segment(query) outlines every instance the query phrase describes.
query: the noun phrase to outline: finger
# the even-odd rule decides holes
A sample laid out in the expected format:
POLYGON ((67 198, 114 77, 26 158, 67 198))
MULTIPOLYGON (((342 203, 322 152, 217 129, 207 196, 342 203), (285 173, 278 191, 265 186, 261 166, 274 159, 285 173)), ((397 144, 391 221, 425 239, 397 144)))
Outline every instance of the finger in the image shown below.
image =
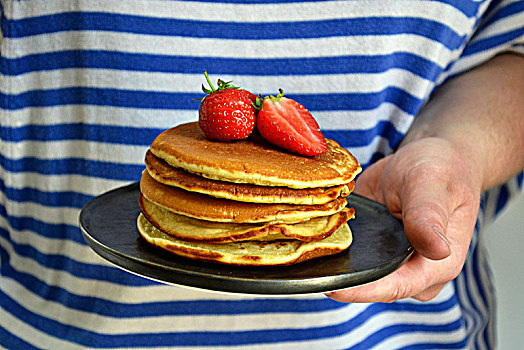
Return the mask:
POLYGON ((446 235, 449 217, 454 209, 453 206, 453 195, 450 191, 450 185, 444 176, 440 176, 437 170, 429 166, 422 164, 411 169, 406 176, 401 192, 402 202, 402 219, 404 226, 406 236, 415 249, 420 253, 429 259, 438 260, 444 259, 451 255, 451 247, 446 235))
POLYGON ((434 274, 429 273, 429 261, 420 254, 415 252, 409 260, 395 272, 377 281, 344 290, 326 293, 328 297, 334 300, 347 303, 392 302, 423 293, 425 287, 433 285, 434 274))
POLYGON ((448 283, 440 283, 436 285, 435 285, 424 290, 422 292, 412 296, 415 299, 421 301, 427 301, 431 300, 436 297, 445 286, 448 283))
POLYGON ((381 179, 384 169, 391 156, 387 156, 368 167, 368 168, 359 175, 355 182, 355 188, 354 192, 371 199, 379 202, 384 204, 384 198, 382 190, 381 179))

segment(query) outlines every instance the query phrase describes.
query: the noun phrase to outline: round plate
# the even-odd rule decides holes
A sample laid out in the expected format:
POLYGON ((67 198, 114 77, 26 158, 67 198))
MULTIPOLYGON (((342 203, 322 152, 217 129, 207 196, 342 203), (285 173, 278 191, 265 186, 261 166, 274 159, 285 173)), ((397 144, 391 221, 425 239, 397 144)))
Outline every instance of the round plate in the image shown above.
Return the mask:
POLYGON ((349 206, 355 208, 356 218, 348 221, 353 234, 353 242, 349 249, 341 253, 289 266, 267 267, 240 267, 193 260, 181 257, 150 245, 139 235, 136 225, 139 209, 137 200, 139 192, 139 184, 135 183, 105 193, 93 199, 82 209, 79 219, 84 238, 91 248, 102 257, 121 268, 144 277, 167 283, 216 291, 247 294, 274 295, 302 294, 326 292, 350 287, 374 281, 394 271, 406 261, 413 251, 405 236, 401 222, 391 216, 384 206, 361 196, 352 193, 348 198, 349 206))

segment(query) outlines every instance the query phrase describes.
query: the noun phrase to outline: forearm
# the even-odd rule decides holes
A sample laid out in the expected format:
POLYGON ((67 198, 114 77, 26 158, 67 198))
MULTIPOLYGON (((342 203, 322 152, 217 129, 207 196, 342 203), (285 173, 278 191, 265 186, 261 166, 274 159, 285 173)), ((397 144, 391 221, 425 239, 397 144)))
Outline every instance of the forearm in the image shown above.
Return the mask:
POLYGON ((427 137, 435 137, 448 140, 463 154, 465 159, 478 175, 481 189, 485 190, 503 182, 524 169, 524 57, 508 54, 498 56, 473 70, 451 80, 441 87, 420 112, 402 143, 401 147, 416 140, 427 137))

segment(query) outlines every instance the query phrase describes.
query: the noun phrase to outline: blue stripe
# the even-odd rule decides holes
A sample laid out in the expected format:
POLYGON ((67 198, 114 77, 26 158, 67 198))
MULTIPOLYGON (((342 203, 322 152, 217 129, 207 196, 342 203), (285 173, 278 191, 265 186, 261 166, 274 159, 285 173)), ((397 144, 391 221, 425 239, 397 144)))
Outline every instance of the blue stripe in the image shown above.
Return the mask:
MULTIPOLYGON (((9 142, 36 141, 51 141, 82 140, 94 142, 140 146, 149 146, 164 129, 126 127, 103 125, 94 125, 78 123, 71 124, 43 125, 30 125, 19 127, 4 127, 0 126, 0 139, 9 142)), ((344 147, 362 147, 368 145, 378 136, 388 139, 391 148, 395 148, 402 139, 403 134, 396 129, 392 122, 386 121, 381 121, 371 128, 362 130, 323 130, 324 136, 337 141, 344 147)))
POLYGON ((475 308, 481 314, 481 307, 486 310, 486 314, 481 315, 481 323, 478 328, 481 334, 476 336, 477 339, 480 335, 482 337, 485 344, 490 346, 489 336, 492 329, 487 326, 489 319, 489 314, 496 310, 490 309, 490 304, 488 304, 485 287, 485 283, 481 277, 479 269, 484 267, 479 266, 480 259, 479 254, 479 247, 477 246, 473 250, 471 259, 472 263, 472 270, 476 283, 477 290, 481 300, 475 298, 475 308))
MULTIPOLYGON (((0 326, 0 345, 7 349, 38 349, 38 348, 30 344, 8 331, 4 328, 0 326)), ((0 301, 0 305, 3 303, 0 301)))
MULTIPOLYGON (((278 313, 295 313, 318 312, 342 308, 345 304, 335 302, 327 298, 311 300, 281 299, 255 299, 247 301, 216 301, 212 300, 157 302, 140 303, 132 304, 115 302, 99 298, 77 295, 59 287, 49 285, 28 273, 18 272, 10 266, 7 251, 0 245, 1 268, 3 276, 7 276, 21 283, 33 293, 45 299, 58 302, 67 307, 78 310, 93 312, 105 316, 122 318, 137 317, 181 315, 208 315, 278 313)), ((150 285, 155 283, 120 270, 116 268, 80 263, 65 257, 43 254, 28 245, 17 244, 12 242, 13 249, 18 255, 31 258, 44 266, 58 270, 66 269, 74 275, 82 278, 105 281, 128 286, 141 286, 150 285)), ((453 299, 439 304, 399 303, 386 307, 390 310, 417 312, 423 313, 427 312, 436 313, 441 312, 453 307, 453 299)), ((5 231, 0 229, 1 236, 8 235, 5 231)), ((384 307, 378 304, 373 307, 384 307)))
POLYGON ((379 160, 387 156, 386 155, 386 154, 379 152, 374 152, 371 156, 369 161, 365 163, 360 163, 361 166, 363 170, 367 169, 368 167, 372 165, 379 160))
POLYGON ((42 191, 38 189, 29 187, 19 188, 13 188, 5 185, 4 181, 0 177, 0 192, 4 193, 8 200, 19 202, 29 202, 38 203, 46 206, 55 207, 70 207, 80 209, 93 197, 78 192, 70 191, 42 191))
MULTIPOLYGON (((323 2, 330 2, 334 0, 195 0, 190 2, 212 3, 223 4, 221 3, 232 4, 279 4, 286 3, 290 4, 295 3, 323 2)), ((471 17, 475 16, 477 13, 478 7, 483 1, 467 1, 445 0, 427 0, 431 1, 450 5, 465 14, 466 16, 471 17)), ((163 0, 166 1, 173 1, 171 0, 163 0)), ((18 0, 21 1, 27 1, 25 0, 18 0)), ((189 0, 182 0, 187 1, 189 0)))
POLYGON ((335 140, 343 147, 347 148, 368 146, 377 137, 382 137, 387 139, 389 146, 393 149, 395 149, 401 141, 404 135, 395 128, 394 124, 389 121, 379 121, 373 128, 361 130, 323 130, 323 134, 327 138, 335 140))
POLYGON ((385 55, 348 55, 331 57, 256 59, 180 56, 158 55, 138 53, 129 53, 114 51, 76 50, 64 50, 64 51, 36 54, 0 60, 0 73, 7 75, 18 75, 31 72, 72 68, 90 68, 134 71, 199 74, 205 69, 211 74, 257 75, 264 76, 270 76, 316 74, 381 73, 394 68, 408 71, 428 80, 435 81, 443 69, 433 62, 415 54, 404 52, 396 52, 385 55))
MULTIPOLYGON (((194 0, 194 2, 209 3, 213 3, 244 4, 270 4, 293 3, 298 3, 321 2, 330 2, 334 0, 194 0)), ((437 2, 445 4, 449 4, 469 17, 475 16, 477 12, 478 6, 482 1, 467 1, 445 0, 428 0, 430 1, 437 2)), ((172 0, 165 0, 170 1, 172 0)))
MULTIPOLYGON (((155 128, 143 128, 80 124, 74 123, 70 124, 44 125, 30 125, 19 127, 4 127, 0 126, 0 139, 10 142, 35 141, 50 141, 81 140, 114 144, 149 146, 153 141, 163 130, 155 128)), ((386 121, 380 121, 372 128, 360 130, 323 130, 324 136, 337 141, 344 147, 361 147, 369 145, 375 137, 380 136, 389 140, 389 144, 391 148, 395 148, 402 139, 403 134, 396 129, 393 123, 386 121)))
POLYGON ((496 206, 494 215, 498 215, 506 205, 510 196, 509 193, 508 189, 506 184, 502 184, 499 188, 496 206))
MULTIPOLYGON (((477 290, 480 297, 483 308, 489 310, 489 305, 487 300, 486 291, 484 288, 483 279, 481 278, 479 269, 481 268, 483 269, 485 268, 478 265, 480 264, 479 249, 477 245, 473 250, 471 259, 472 263, 472 270, 474 277, 477 282, 477 290)), ((476 309, 480 311, 480 307, 477 306, 476 309)), ((478 229, 475 231, 478 232, 478 229)))
MULTIPOLYGON (((504 6, 496 10, 496 12, 484 22, 482 24, 482 28, 485 28, 491 25, 495 22, 522 12, 524 12, 524 1, 517 1, 504 6)), ((490 4, 490 8, 488 9, 487 13, 491 13, 491 11, 496 9, 493 7, 500 5, 501 1, 494 1, 490 4)))
MULTIPOLYGON (((76 261, 66 256, 54 254, 44 254, 40 252, 35 248, 27 244, 19 244, 9 240, 9 234, 7 230, 0 228, 0 237, 10 241, 13 251, 20 256, 32 259, 47 268, 59 271, 67 271, 80 278, 110 282, 116 284, 131 286, 147 286, 157 283, 123 271, 113 266, 107 266, 84 263, 76 261)), ((76 303, 82 307, 88 307, 95 304, 88 299, 81 299, 85 297, 71 298, 72 294, 65 298, 68 293, 58 287, 51 286, 29 274, 18 272, 10 267, 7 250, 0 246, 0 255, 2 255, 2 275, 11 277, 23 284, 28 288, 45 299, 48 298, 59 302, 62 300, 68 306, 74 306, 69 303, 76 303)))
MULTIPOLYGON (((355 349, 370 349, 391 337, 398 336, 403 333, 411 333, 420 332, 432 334, 452 333, 462 328, 461 320, 457 320, 453 322, 444 324, 432 325, 411 323, 403 324, 399 324, 383 328, 374 333, 363 341, 352 348, 355 349)), ((437 345, 432 349, 449 348, 453 349, 458 348, 463 348, 465 344, 465 338, 460 341, 453 343, 434 343, 437 345)), ((426 348, 429 344, 427 343, 422 343, 425 345, 419 344, 409 347, 412 349, 426 348)))
MULTIPOLYGON (((198 102, 193 99, 202 98, 200 94, 176 93, 94 88, 85 88, 78 87, 47 90, 37 90, 15 95, 0 94, 0 106, 12 110, 16 110, 31 107, 42 107, 64 105, 86 104, 93 105, 132 108, 198 110, 198 102)), ((396 87, 387 87, 381 91, 370 93, 352 93, 296 95, 287 95, 307 106, 312 111, 357 110, 369 110, 377 108, 384 102, 395 104, 405 112, 415 116, 424 101, 396 87)))
MULTIPOLYGON (((82 236, 79 228, 76 226, 65 224, 52 224, 41 221, 28 216, 12 216, 8 215, 5 207, 0 203, 0 215, 6 218, 12 228, 19 231, 28 230, 50 239, 68 239, 78 243, 86 244, 82 236)), ((3 235, 8 234, 5 232, 1 232, 3 235)))
MULTIPOLYGON (((87 346, 113 347, 118 346, 134 347, 154 344, 158 346, 179 345, 177 346, 202 345, 212 346, 217 345, 243 345, 261 343, 270 343, 328 338, 346 333, 349 329, 353 329, 362 324, 378 312, 377 308, 382 308, 384 312, 390 307, 383 304, 372 305, 353 319, 339 325, 302 329, 281 329, 228 332, 188 332, 168 333, 128 334, 105 335, 87 331, 72 327, 33 313, 23 307, 0 291, 0 296, 6 303, 6 310, 28 323, 52 335, 87 346)), ((451 331, 455 329, 457 321, 452 323, 435 326, 404 324, 394 329, 398 332, 408 332, 415 327, 421 331, 451 331)), ((275 306, 287 304, 290 300, 286 300, 282 303, 273 299, 268 303, 275 306)), ((221 302, 214 301, 206 306, 211 307, 216 304, 221 302)), ((304 300, 302 304, 307 304, 313 301, 304 300)), ((238 302, 234 305, 241 305, 245 302, 238 302)))
POLYGON ((363 35, 383 35, 412 34, 422 36, 439 42, 451 50, 460 47, 466 39, 466 35, 459 35, 444 24, 424 18, 402 17, 378 17, 352 18, 306 21, 250 23, 249 22, 205 21, 175 19, 95 12, 69 12, 14 20, 6 19, 3 26, 5 38, 20 38, 37 35, 67 31, 109 31, 138 34, 200 38, 234 39, 239 40, 257 40, 263 38, 264 40, 301 39, 363 35))
POLYGON ((468 344, 467 339, 462 339, 459 341, 448 343, 435 342, 427 343, 417 343, 413 345, 407 346, 402 347, 403 350, 419 350, 450 349, 466 349, 468 344))
POLYGON ((106 125, 102 125, 79 123, 68 123, 66 124, 44 125, 27 125, 19 127, 3 126, 0 125, 0 139, 9 142, 36 141, 53 141, 76 140, 82 140, 106 143, 145 146, 149 146, 152 142, 164 129, 142 127, 138 128, 133 127, 106 125))
MULTIPOLYGON (((473 280, 466 268, 463 268, 459 276, 453 281, 455 290, 463 291, 456 294, 458 299, 466 299, 464 300, 459 300, 461 307, 462 305, 463 321, 468 332, 468 337, 473 340, 473 343, 476 344, 475 340, 481 323, 482 323, 482 317, 479 312, 473 299, 471 292, 472 285, 468 283, 469 279, 473 280), (461 279, 464 287, 462 289, 457 283, 457 279, 461 279)), ((465 265, 470 264, 471 255, 469 250, 465 265)), ((475 286, 477 282, 473 282, 473 286, 475 286)))
POLYGON ((407 113, 415 116, 425 100, 420 99, 397 87, 387 87, 381 91, 370 93, 339 93, 300 95, 302 94, 289 95, 287 96, 307 106, 310 111, 334 111, 363 110, 370 110, 378 108, 382 103, 387 102, 395 105, 407 113))
MULTIPOLYGON (((288 299, 279 300, 273 299, 254 299, 250 301, 216 301, 212 300, 157 302, 136 303, 136 304, 116 302, 99 298, 74 294, 60 287, 50 285, 27 273, 18 272, 11 267, 7 259, 7 252, 0 245, 0 255, 2 259, 2 275, 16 280, 36 295, 48 300, 57 302, 69 308, 81 311, 92 312, 104 316, 120 318, 201 315, 254 314, 265 313, 295 313, 318 312, 339 308, 343 305, 327 299, 310 300, 308 301, 288 299)), ((121 285, 138 287, 152 285, 157 283, 111 267, 104 268, 100 266, 96 280, 111 282, 117 287, 121 285)), ((79 277, 90 279, 90 273, 81 272, 79 277)), ((66 267, 71 264, 66 257, 64 261, 66 267)), ((74 270, 70 273, 77 275, 79 271, 74 270)), ((37 257, 35 261, 41 262, 37 257)), ((85 283, 90 283, 87 279, 85 283)))
POLYGON ((32 172, 47 175, 61 175, 72 174, 109 179, 133 182, 139 181, 141 174, 145 167, 144 165, 113 163, 109 162, 88 160, 80 158, 49 159, 40 159, 32 157, 28 157, 14 160, 5 157, 0 154, 0 163, 6 171, 17 173, 32 172))
POLYGON ((467 46, 462 54, 462 57, 465 57, 476 54, 480 52, 489 50, 496 47, 500 47, 506 44, 508 44, 524 35, 524 26, 523 26, 516 29, 509 31, 483 39, 473 42, 467 46))
MULTIPOLYGON (((496 303, 495 299, 496 293, 495 288, 492 282, 493 280, 493 275, 489 264, 487 259, 482 259, 482 269, 486 272, 487 276, 487 280, 481 280, 482 282, 481 286, 482 286, 485 292, 490 298, 490 304, 486 304, 490 314, 496 311, 496 303), (494 306, 490 308, 493 304, 494 306)), ((488 348, 495 348, 496 340, 493 331, 496 327, 496 318, 492 319, 487 318, 486 327, 483 331, 483 335, 485 344, 487 344, 488 348)))
POLYGON ((94 88, 73 87, 67 88, 44 90, 36 90, 14 95, 0 94, 0 107, 5 106, 6 109, 15 110, 31 107, 46 107, 64 105, 87 104, 91 105, 136 108, 163 109, 167 108, 190 109, 197 109, 198 102, 193 100, 202 96, 198 94, 158 92, 129 90, 122 90, 107 88, 94 88))

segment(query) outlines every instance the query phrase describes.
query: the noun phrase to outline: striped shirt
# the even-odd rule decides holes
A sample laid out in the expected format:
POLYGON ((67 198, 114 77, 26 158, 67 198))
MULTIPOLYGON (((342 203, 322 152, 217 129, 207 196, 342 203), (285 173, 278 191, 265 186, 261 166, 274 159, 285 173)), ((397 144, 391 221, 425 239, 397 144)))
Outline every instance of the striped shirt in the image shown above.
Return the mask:
POLYGON ((325 0, 197 0, 191 1, 139 0, 0 0, 0 346, 11 348, 141 348, 148 347, 294 349, 384 349, 493 348, 494 293, 480 228, 495 216, 522 184, 522 175, 483 195, 479 217, 464 270, 433 300, 425 303, 409 299, 389 304, 340 304, 321 295, 262 297, 216 293, 161 284, 127 273, 102 260, 85 244, 77 224, 79 211, 88 200, 103 192, 138 180, 144 167, 142 158, 153 139, 164 129, 196 119, 204 68, 215 82, 219 77, 266 96, 280 89, 312 110, 326 137, 335 139, 357 157, 364 167, 394 151, 424 103, 439 85, 503 52, 524 53, 524 1, 440 0, 329 1, 325 0))

